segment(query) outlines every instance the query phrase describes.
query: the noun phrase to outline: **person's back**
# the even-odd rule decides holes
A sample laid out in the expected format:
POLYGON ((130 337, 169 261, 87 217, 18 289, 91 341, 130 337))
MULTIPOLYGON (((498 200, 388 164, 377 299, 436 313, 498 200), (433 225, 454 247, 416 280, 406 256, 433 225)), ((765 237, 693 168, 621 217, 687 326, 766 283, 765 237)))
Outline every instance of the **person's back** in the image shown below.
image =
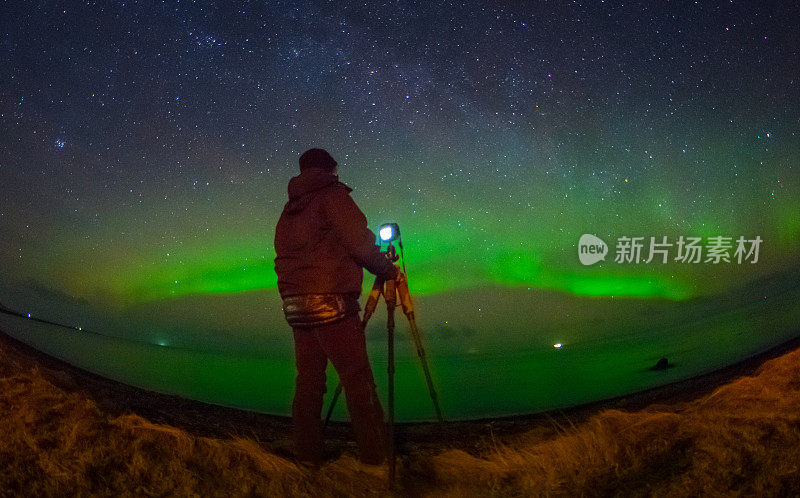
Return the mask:
POLYGON ((362 286, 362 266, 375 273, 390 271, 386 258, 377 251, 374 234, 368 229, 366 219, 349 195, 351 189, 339 181, 337 176, 322 168, 309 168, 303 170, 300 175, 291 179, 288 187, 289 199, 276 227, 275 246, 276 253, 275 268, 278 278, 278 288, 282 298, 298 294, 329 293, 351 293, 360 294, 362 286))
POLYGON ((332 362, 342 382, 363 462, 380 464, 385 454, 385 430, 382 410, 376 395, 373 377, 366 353, 366 346, 358 313, 363 274, 362 267, 381 277, 390 278, 395 274, 395 266, 379 251, 374 234, 368 229, 366 218, 349 195, 351 189, 338 181, 336 161, 323 149, 311 149, 300 157, 300 175, 291 179, 289 186, 289 199, 277 224, 275 236, 275 270, 287 320, 293 329, 298 374, 292 412, 295 427, 294 434, 297 453, 300 458, 318 463, 322 457, 321 411, 325 385, 325 369, 328 359, 332 362))

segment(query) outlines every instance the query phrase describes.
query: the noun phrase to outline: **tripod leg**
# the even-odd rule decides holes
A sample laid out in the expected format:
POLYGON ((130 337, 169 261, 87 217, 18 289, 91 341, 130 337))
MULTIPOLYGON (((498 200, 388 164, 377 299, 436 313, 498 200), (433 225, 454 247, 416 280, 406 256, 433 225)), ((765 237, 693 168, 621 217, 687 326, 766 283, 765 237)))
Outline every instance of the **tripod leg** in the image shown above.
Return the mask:
POLYGON ((387 363, 388 383, 388 433, 389 455, 389 487, 393 489, 396 469, 396 462, 394 432, 394 391, 395 387, 394 382, 395 367, 394 360, 394 330, 395 326, 394 313, 397 301, 395 283, 394 281, 387 281, 385 286, 384 297, 387 307, 387 339, 388 359, 387 363))
POLYGON ((407 281, 404 275, 399 279, 397 286, 397 290, 404 313, 408 319, 410 332, 425 375, 427 385, 430 397, 434 406, 438 420, 442 422, 443 418, 438 401, 438 396, 434 386, 427 362, 426 355, 422 342, 421 334, 416 324, 413 303, 408 287, 407 281))
POLYGON ((362 323, 364 327, 374 312, 376 308, 384 287, 384 281, 376 277, 375 281, 366 301, 363 314, 362 323))
POLYGON ((420 333, 416 325, 413 312, 407 316, 410 325, 409 329, 411 333, 425 376, 428 389, 437 417, 440 422, 443 422, 443 418, 438 400, 438 396, 433 383, 429 367, 427 361, 425 351, 422 344, 420 333))

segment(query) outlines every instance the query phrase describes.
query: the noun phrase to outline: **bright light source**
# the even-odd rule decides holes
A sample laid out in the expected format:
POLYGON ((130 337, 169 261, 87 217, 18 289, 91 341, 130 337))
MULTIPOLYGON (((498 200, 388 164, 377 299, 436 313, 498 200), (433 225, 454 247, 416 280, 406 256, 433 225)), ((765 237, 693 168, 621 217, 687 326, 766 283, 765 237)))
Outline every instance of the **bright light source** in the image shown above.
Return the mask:
POLYGON ((26 317, 31 318, 31 314, 30 313, 26 315, 28 316, 26 317))
POLYGON ((380 240, 384 242, 391 242, 400 238, 400 233, 399 226, 395 223, 388 223, 381 226, 378 232, 380 240))
POLYGON ((555 347, 553 348, 560 349, 562 347, 562 343, 557 343, 553 345, 555 347))

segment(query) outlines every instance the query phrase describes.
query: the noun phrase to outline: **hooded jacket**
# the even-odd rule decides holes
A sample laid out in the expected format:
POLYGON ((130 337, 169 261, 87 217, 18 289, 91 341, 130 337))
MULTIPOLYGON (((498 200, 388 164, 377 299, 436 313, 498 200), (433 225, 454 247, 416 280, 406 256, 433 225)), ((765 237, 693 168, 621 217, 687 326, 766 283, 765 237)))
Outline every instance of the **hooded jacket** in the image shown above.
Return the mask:
POLYGON ((275 235, 275 267, 278 289, 282 298, 294 295, 339 293, 360 296, 363 278, 363 268, 380 277, 393 276, 394 266, 381 252, 373 232, 368 229, 366 217, 350 197, 351 188, 338 181, 338 177, 320 168, 309 168, 290 180, 288 187, 289 200, 286 204, 277 224, 275 235))

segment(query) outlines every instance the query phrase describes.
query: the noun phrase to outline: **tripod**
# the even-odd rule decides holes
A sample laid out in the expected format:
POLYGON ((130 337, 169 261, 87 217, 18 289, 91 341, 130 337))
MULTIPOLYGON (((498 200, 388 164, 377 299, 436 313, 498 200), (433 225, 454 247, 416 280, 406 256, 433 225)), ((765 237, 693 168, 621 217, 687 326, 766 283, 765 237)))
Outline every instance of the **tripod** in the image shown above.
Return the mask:
MULTIPOLYGON (((434 387, 420 333, 416 324, 413 303, 409 290, 405 271, 398 271, 395 279, 385 280, 376 277, 374 284, 366 302, 361 324, 363 331, 376 308, 382 294, 387 305, 388 401, 388 435, 390 447, 389 464, 389 478, 390 486, 394 481, 396 459, 394 439, 394 375, 395 371, 394 358, 394 332, 395 324, 394 313, 399 295, 400 304, 409 324, 409 331, 413 341, 425 375, 427 386, 438 420, 443 421, 436 391, 434 387)), ((323 427, 327 427, 334 408, 342 390, 342 385, 340 381, 332 398, 323 427)), ((394 247, 390 242, 385 253, 388 259, 394 263, 398 259, 394 247)))

